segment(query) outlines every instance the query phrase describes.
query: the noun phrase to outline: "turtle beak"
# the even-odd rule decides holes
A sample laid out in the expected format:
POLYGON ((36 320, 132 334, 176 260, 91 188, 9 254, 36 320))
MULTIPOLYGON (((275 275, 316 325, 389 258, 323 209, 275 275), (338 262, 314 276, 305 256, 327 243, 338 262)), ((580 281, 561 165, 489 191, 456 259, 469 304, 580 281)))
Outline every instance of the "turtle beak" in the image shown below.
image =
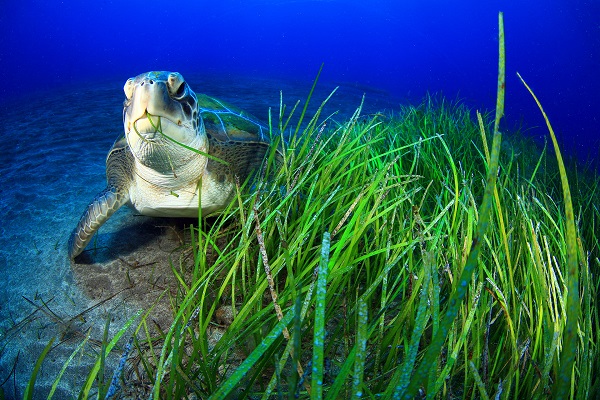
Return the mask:
POLYGON ((158 116, 168 119, 176 125, 181 125, 181 106, 169 97, 168 89, 165 82, 157 82, 150 79, 147 79, 137 84, 124 110, 124 118, 125 130, 129 131, 133 129, 133 125, 143 119, 147 119, 149 115, 153 117, 158 116))
POLYGON ((160 116, 149 114, 146 109, 141 117, 133 121, 128 123, 127 133, 131 133, 132 131, 139 136, 142 140, 147 141, 152 141, 156 139, 162 132, 162 117, 160 116))

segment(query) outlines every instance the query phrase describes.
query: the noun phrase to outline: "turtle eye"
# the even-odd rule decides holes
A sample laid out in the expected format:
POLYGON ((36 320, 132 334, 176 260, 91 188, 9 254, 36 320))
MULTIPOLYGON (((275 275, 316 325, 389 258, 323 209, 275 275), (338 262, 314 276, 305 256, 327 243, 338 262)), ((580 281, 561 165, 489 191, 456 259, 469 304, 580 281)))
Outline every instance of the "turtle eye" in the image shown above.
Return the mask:
POLYGON ((184 94, 186 85, 184 81, 179 87, 175 95, 179 98, 181 98, 184 94))
POLYGON ((133 78, 129 78, 126 82, 124 86, 124 90, 127 100, 130 100, 133 94, 134 88, 134 80, 133 78))
POLYGON ((169 92, 172 96, 179 97, 183 96, 185 92, 185 82, 182 76, 178 73, 170 73, 167 80, 167 84, 169 92))

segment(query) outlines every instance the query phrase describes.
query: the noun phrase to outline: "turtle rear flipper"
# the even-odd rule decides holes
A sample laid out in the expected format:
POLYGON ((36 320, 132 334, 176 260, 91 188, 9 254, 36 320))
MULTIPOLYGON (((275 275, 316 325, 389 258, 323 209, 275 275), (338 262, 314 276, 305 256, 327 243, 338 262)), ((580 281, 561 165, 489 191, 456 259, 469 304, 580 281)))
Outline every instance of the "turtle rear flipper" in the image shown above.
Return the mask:
POLYGON ((68 244, 69 258, 73 259, 79 255, 85 248, 96 232, 121 206, 127 202, 129 198, 123 193, 113 186, 109 186, 97 195, 84 212, 77 226, 71 234, 68 244))

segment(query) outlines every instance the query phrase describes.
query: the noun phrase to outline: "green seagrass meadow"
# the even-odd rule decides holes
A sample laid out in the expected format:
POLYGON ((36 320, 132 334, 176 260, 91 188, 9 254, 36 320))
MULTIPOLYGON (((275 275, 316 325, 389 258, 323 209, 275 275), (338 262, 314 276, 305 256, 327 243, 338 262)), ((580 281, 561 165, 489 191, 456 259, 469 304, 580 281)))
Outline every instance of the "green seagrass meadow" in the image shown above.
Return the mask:
MULTIPOLYGON (((173 322, 167 331, 151 329, 152 304, 132 317, 115 336, 93 341, 86 335, 54 381, 56 389, 64 372, 81 357, 96 357, 75 398, 225 399, 309 398, 454 399, 583 399, 600 397, 598 316, 600 189, 598 176, 562 159, 549 121, 550 146, 541 148, 518 132, 500 134, 504 106, 505 74, 503 18, 500 13, 498 95, 495 113, 481 113, 439 96, 427 96, 420 105, 403 106, 393 115, 361 115, 361 109, 342 123, 322 113, 324 103, 313 115, 307 115, 307 105, 283 106, 271 114, 269 125, 275 143, 266 164, 254 182, 240 182, 237 198, 219 216, 199 216, 199 222, 187 228, 185 244, 172 252, 171 269, 180 285, 164 292, 172 308, 173 322), (119 354, 121 365, 107 366, 108 354, 119 354), (211 333, 216 324, 222 328, 217 341, 211 333)), ((54 342, 50 342, 33 368, 25 398, 34 398, 36 376, 54 342)), ((530 91, 525 82, 511 91, 530 91)))

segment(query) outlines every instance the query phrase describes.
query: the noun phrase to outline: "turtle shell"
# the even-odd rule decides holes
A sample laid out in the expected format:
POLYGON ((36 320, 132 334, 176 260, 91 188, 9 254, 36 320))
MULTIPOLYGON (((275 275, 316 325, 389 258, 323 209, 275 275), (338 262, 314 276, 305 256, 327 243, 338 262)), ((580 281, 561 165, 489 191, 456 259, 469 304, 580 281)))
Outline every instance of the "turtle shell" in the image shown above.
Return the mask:
POLYGON ((267 144, 270 142, 268 133, 269 129, 258 121, 254 116, 227 103, 209 96, 202 94, 196 94, 198 102, 198 109, 207 135, 209 140, 215 140, 224 144, 230 144, 242 142, 257 143, 263 143, 267 144))

